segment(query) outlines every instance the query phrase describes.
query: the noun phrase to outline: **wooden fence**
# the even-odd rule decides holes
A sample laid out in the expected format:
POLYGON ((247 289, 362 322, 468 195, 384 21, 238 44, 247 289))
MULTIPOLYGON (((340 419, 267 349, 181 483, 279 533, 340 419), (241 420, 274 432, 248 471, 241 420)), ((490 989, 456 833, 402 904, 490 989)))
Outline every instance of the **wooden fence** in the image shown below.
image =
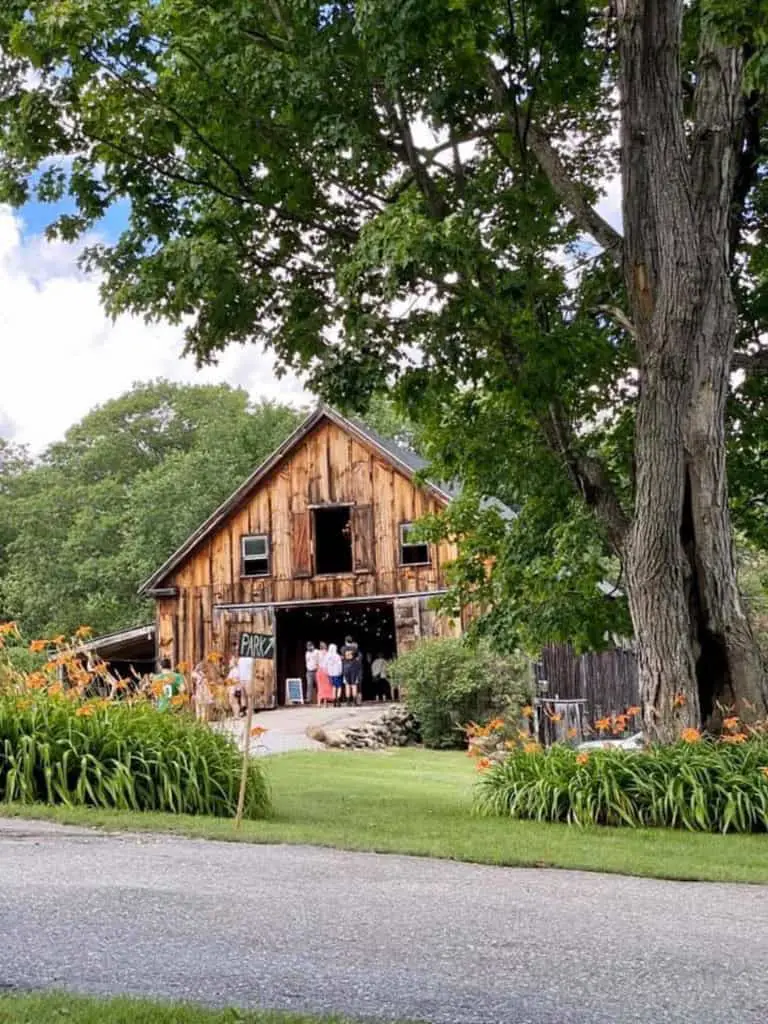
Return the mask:
POLYGON ((639 690, 636 658, 632 648, 619 647, 603 652, 578 655, 570 645, 552 645, 543 650, 539 662, 534 665, 534 671, 537 682, 546 680, 548 684, 546 693, 551 699, 575 700, 582 699, 587 702, 586 708, 587 716, 593 719, 622 713, 627 707, 639 704, 639 690))

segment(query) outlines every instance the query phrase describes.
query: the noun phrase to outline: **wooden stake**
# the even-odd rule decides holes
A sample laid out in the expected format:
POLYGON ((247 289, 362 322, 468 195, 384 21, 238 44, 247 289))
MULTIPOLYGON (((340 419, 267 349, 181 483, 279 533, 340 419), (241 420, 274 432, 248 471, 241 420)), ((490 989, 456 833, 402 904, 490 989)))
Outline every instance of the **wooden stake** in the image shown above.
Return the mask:
POLYGON ((242 819, 245 801, 249 762, 249 753, 254 705, 254 688, 251 680, 247 688, 247 694, 248 698, 242 768, 238 801, 234 825, 235 829, 239 829, 242 819))

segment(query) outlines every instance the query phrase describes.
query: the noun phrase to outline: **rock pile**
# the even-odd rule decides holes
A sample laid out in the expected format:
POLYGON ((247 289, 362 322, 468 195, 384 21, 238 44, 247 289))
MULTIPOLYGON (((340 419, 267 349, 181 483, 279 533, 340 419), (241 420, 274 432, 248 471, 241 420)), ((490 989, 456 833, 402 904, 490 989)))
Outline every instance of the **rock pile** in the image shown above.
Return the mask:
POLYGON ((366 722, 341 730, 314 728, 307 731, 309 736, 331 748, 344 749, 380 749, 388 747, 402 747, 421 742, 418 722, 410 711, 405 707, 397 706, 389 708, 377 719, 366 722))

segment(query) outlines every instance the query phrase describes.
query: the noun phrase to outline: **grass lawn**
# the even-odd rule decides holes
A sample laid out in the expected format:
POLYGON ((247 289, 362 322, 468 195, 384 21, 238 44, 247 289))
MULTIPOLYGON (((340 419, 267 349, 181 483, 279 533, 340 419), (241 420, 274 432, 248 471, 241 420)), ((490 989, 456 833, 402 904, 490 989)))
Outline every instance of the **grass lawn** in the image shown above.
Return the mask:
POLYGON ((125 999, 104 1000, 59 994, 36 994, 0 996, 0 1024, 346 1024, 340 1017, 319 1018, 265 1011, 213 1010, 191 1006, 125 999))
POLYGON ((247 822, 236 833, 230 820, 114 812, 75 808, 12 805, 0 808, 1 814, 50 819, 64 823, 128 830, 160 831, 207 838, 253 842, 313 844, 356 850, 423 855, 496 865, 561 867, 674 879, 768 883, 768 837, 756 835, 715 835, 672 830, 590 829, 472 816, 472 787, 476 777, 473 763, 463 754, 410 749, 387 752, 319 752, 288 754, 265 759, 274 805, 274 816, 267 821, 247 822))

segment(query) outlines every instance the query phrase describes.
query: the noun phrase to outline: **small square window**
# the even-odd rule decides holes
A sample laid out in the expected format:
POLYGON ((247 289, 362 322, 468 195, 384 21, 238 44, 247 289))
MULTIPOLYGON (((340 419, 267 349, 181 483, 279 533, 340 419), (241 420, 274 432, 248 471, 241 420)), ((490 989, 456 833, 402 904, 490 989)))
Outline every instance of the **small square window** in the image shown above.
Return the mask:
POLYGON ((242 538, 241 546, 242 550, 242 577, 253 577, 266 576, 270 574, 269 539, 267 535, 256 535, 242 538))
POLYGON ((429 546, 426 542, 413 538, 415 528, 412 523, 403 523, 400 527, 400 565, 427 565, 431 564, 429 546))

